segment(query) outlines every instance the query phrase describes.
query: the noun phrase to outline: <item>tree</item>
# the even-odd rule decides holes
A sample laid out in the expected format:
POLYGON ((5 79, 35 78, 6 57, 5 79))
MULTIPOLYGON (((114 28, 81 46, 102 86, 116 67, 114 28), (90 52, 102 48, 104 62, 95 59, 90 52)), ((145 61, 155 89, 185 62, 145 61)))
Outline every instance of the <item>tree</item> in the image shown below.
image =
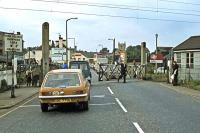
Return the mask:
POLYGON ((110 52, 109 51, 108 48, 102 48, 100 51, 100 53, 106 54, 110 52))
POLYGON ((138 46, 128 46, 126 50, 127 56, 127 62, 133 62, 133 60, 140 59, 141 57, 141 49, 140 45, 136 45, 138 46))

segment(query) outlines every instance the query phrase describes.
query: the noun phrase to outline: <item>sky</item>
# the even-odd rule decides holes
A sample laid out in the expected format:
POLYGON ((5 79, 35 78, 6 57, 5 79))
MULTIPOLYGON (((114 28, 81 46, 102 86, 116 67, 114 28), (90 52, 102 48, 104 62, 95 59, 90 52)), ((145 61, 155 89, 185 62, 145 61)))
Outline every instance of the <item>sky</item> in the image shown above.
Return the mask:
MULTIPOLYGON (((103 47, 107 47, 111 52, 113 47, 111 39, 116 38, 116 48, 119 41, 120 43, 126 42, 127 46, 133 45, 133 46, 142 44, 140 42, 146 42, 146 45, 152 53, 154 51, 156 46, 155 42, 156 42, 155 34, 158 34, 158 46, 167 46, 174 47, 187 39, 191 36, 200 35, 199 26, 200 28, 200 2, 196 0, 0 0, 0 31, 9 32, 21 32, 26 47, 40 46, 42 41, 42 25, 45 21, 49 23, 50 31, 50 40, 58 40, 58 36, 61 35, 65 40, 66 32, 66 20, 73 17, 77 17, 79 19, 68 21, 67 25, 69 38, 75 38, 75 43, 80 50, 91 51, 98 51, 103 47)), ((74 43, 73 40, 69 39, 69 46, 73 47, 74 43)))

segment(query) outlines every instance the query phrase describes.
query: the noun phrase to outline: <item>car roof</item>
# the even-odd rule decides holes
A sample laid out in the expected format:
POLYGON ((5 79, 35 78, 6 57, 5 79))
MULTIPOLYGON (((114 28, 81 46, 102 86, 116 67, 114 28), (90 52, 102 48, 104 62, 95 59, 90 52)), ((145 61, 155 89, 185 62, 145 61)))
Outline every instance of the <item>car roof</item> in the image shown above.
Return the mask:
POLYGON ((62 72, 71 73, 82 73, 82 70, 80 69, 54 69, 56 70, 52 70, 48 73, 64 73, 62 72))

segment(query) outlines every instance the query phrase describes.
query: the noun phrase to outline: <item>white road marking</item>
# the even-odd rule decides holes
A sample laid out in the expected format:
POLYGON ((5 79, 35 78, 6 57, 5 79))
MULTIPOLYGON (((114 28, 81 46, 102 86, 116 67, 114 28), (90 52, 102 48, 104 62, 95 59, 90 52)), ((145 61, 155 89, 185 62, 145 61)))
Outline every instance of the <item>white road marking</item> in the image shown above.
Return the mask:
POLYGON ((23 105, 25 106, 20 106, 20 108, 24 108, 31 107, 39 107, 41 105, 23 105))
POLYGON ((114 94, 110 87, 107 87, 107 88, 112 95, 114 94))
POLYGON ((99 98, 104 98, 106 96, 104 95, 95 95, 90 97, 99 98))
MULTIPOLYGON (((17 107, 10 111, 0 116, 0 119, 11 113, 20 108, 20 106, 17 107)), ((39 96, 36 96, 32 98, 21 105, 22 106, 26 104, 31 101, 37 97, 39 96)))
POLYGON ((137 122, 132 122, 134 126, 135 126, 139 133, 144 133, 144 132, 141 128, 137 122))
POLYGON ((103 104, 88 104, 91 106, 98 106, 111 105, 115 105, 115 103, 105 103, 103 104))
POLYGON ((120 99, 116 98, 115 99, 120 106, 123 110, 126 114, 128 111, 126 109, 119 100, 120 99))

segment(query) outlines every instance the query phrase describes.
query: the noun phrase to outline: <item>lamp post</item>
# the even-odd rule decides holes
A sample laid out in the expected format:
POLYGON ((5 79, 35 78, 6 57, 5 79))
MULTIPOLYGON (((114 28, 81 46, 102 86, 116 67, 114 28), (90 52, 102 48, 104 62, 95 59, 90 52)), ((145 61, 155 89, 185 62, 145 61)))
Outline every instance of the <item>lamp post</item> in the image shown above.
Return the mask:
POLYGON ((115 62, 115 38, 111 39, 110 38, 107 40, 112 40, 113 42, 113 65, 115 62))
POLYGON ((68 65, 68 55, 67 57, 68 51, 68 37, 67 26, 67 22, 70 20, 75 19, 79 19, 76 17, 74 18, 70 18, 66 20, 66 62, 68 65))

